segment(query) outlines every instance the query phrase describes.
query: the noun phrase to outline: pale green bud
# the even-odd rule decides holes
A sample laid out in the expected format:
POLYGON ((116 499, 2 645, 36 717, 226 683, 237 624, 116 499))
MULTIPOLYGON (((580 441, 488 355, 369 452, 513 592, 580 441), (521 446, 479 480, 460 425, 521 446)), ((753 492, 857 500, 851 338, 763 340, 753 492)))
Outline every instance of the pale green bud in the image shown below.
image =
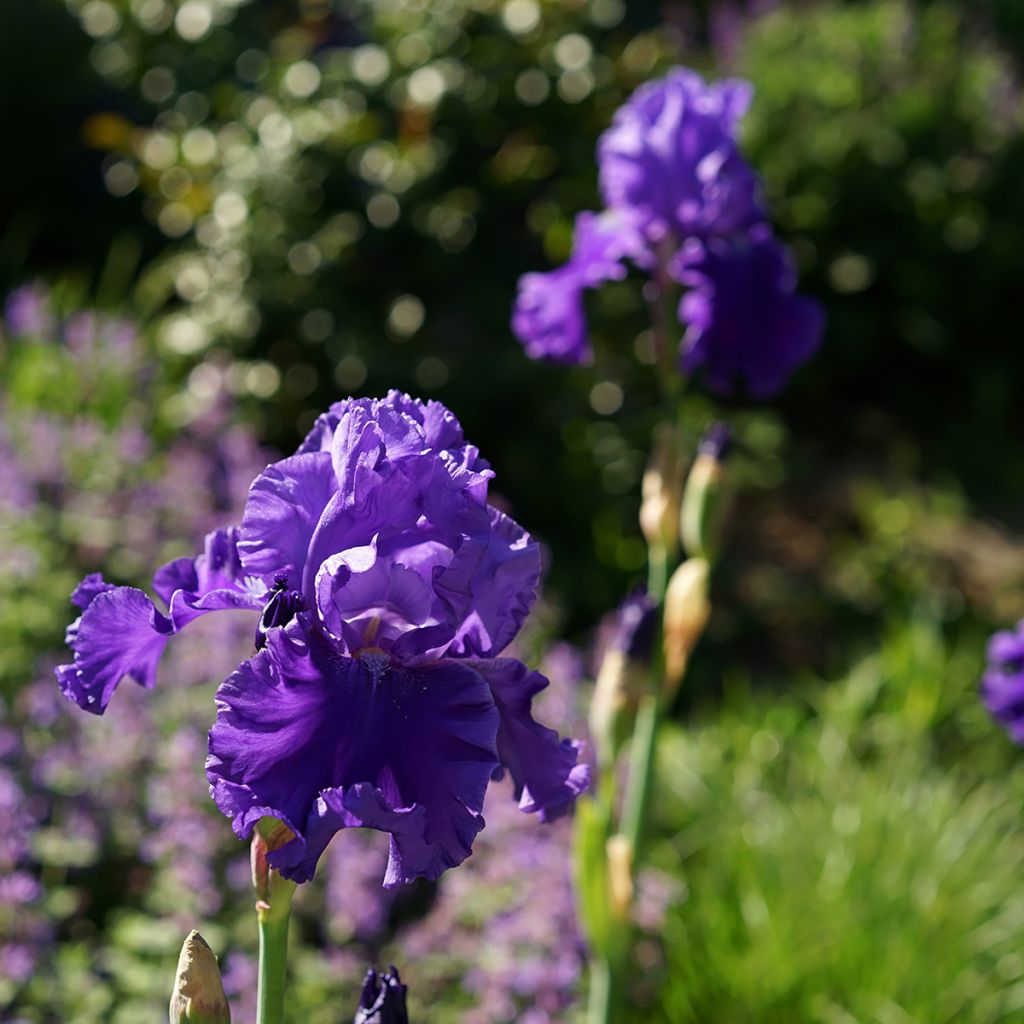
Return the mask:
POLYGON ((198 931, 193 930, 185 940, 178 961, 177 971, 169 1008, 169 1024, 230 1024, 231 1017, 228 1003, 222 985, 217 957, 198 931))

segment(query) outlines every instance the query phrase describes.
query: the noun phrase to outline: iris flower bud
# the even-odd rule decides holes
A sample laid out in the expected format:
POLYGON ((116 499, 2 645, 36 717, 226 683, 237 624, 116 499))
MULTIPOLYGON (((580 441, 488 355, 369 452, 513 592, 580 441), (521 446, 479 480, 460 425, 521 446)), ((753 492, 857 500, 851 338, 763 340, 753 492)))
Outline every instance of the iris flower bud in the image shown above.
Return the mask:
POLYGON ((176 976, 169 1008, 169 1024, 230 1024, 231 1017, 228 1003, 223 988, 216 955, 198 932, 193 930, 185 940, 179 957, 176 976))
POLYGON ((607 839, 606 848, 608 867, 609 898, 613 916, 619 921, 627 921, 633 903, 634 895, 633 870, 634 852, 632 843, 626 835, 616 834, 607 839))
POLYGON ((664 696, 667 701, 674 696, 686 670, 687 663, 703 632, 710 614, 708 594, 710 566, 705 558, 690 558, 677 568, 669 582, 664 605, 664 696))
POLYGON ((610 762, 615 758, 631 732, 639 701, 647 688, 649 666, 657 623, 655 604, 646 592, 641 589, 633 593, 619 608, 614 634, 601 662, 590 712, 591 733, 603 758, 610 762))
POLYGON ((379 975, 372 969, 368 970, 362 988, 359 1006, 354 1017, 354 1024, 408 1024, 406 1000, 407 986, 402 984, 397 968, 392 964, 388 970, 379 975))
POLYGON ((658 550, 665 556, 674 553, 679 540, 679 521, 682 496, 682 459, 678 433, 674 428, 665 427, 656 435, 650 461, 642 479, 642 500, 639 516, 641 529, 650 548, 658 550))
POLYGON ((713 561, 718 549, 726 503, 726 492, 723 462, 731 444, 731 433, 725 424, 718 422, 711 425, 700 442, 697 455, 686 481, 681 505, 680 530, 683 547, 688 555, 713 561))

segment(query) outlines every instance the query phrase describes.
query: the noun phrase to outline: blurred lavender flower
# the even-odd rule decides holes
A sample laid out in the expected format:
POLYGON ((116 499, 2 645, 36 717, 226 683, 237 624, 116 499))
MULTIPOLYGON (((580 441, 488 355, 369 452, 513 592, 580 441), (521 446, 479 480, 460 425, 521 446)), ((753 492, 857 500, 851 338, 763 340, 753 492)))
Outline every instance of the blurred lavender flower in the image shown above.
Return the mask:
POLYGON ((97 573, 84 578, 71 597, 82 613, 66 632, 75 660, 56 669, 63 694, 86 709, 101 714, 125 674, 151 688, 164 647, 185 626, 211 611, 244 610, 260 614, 254 640, 259 654, 240 665, 218 690, 218 719, 210 734, 207 771, 215 801, 243 838, 264 815, 282 820, 293 838, 269 854, 271 864, 292 880, 307 881, 334 833, 358 825, 391 833, 386 887, 437 875, 465 860, 483 823, 480 813, 487 781, 502 768, 512 773, 520 809, 550 820, 564 813, 587 784, 588 767, 577 763, 578 746, 540 725, 531 716, 532 699, 548 682, 515 659, 497 657, 514 638, 534 600, 540 571, 539 546, 517 524, 485 502, 491 472, 448 409, 391 391, 386 399, 341 401, 320 418, 294 457, 270 465, 251 487, 241 527, 213 531, 197 559, 180 558, 157 571, 152 586, 168 609, 161 612, 141 590, 108 584, 97 573))
POLYGON ((4 304, 4 319, 7 329, 13 336, 22 338, 45 339, 51 337, 56 330, 57 322, 51 308, 49 290, 38 281, 20 287, 9 294, 4 304))
POLYGON ((576 364, 592 362, 583 306, 583 290, 626 275, 627 260, 653 276, 662 290, 674 281, 691 289, 679 307, 680 320, 688 327, 682 344, 680 366, 685 373, 702 370, 709 389, 728 394, 743 385, 755 399, 778 394, 792 372, 812 355, 820 341, 824 321, 818 304, 795 294, 796 279, 785 248, 773 238, 761 204, 759 179, 742 157, 736 138, 737 124, 751 102, 752 86, 736 79, 707 84, 696 73, 679 67, 663 79, 640 87, 618 112, 598 145, 601 190, 607 208, 602 214, 584 213, 577 218, 571 258, 564 266, 545 274, 533 273, 521 277, 511 325, 531 357, 576 364))
POLYGON ((988 664, 982 678, 981 687, 982 698, 989 712, 1005 729, 1016 744, 1024 746, 1024 620, 1020 621, 1015 629, 997 632, 990 639, 988 647, 988 664))

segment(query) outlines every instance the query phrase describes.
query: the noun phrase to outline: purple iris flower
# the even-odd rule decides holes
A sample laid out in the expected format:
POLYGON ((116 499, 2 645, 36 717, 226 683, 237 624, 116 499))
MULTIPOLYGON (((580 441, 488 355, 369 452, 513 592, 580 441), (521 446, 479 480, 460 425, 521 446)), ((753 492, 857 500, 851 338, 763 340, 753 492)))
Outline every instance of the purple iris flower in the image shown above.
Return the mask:
POLYGON ((988 664, 981 681, 981 696, 989 712, 1005 729, 1016 744, 1024 746, 1024 620, 1020 621, 1015 630, 1008 630, 995 633, 989 641, 987 656, 988 664))
POLYGON ((686 243, 672 267, 673 275, 689 288, 679 304, 679 318, 688 327, 682 340, 681 363, 687 373, 702 369, 706 386, 715 393, 730 394, 743 384, 754 399, 767 399, 780 394, 792 372, 812 356, 820 342, 825 320, 819 303, 795 293, 796 279, 786 248, 774 238, 766 224, 738 240, 714 239, 686 243))
POLYGON ((465 860, 484 822, 480 812, 488 780, 510 771, 520 808, 549 821, 566 812, 588 783, 588 766, 578 763, 579 746, 534 721, 530 703, 548 681, 515 659, 498 657, 516 635, 534 601, 541 568, 539 545, 519 525, 486 503, 491 471, 447 408, 392 392, 383 400, 345 400, 320 417, 295 455, 268 466, 252 485, 240 528, 216 531, 198 559, 179 559, 157 571, 153 587, 168 609, 161 612, 144 592, 87 576, 72 597, 83 613, 67 632, 75 660, 56 671, 64 694, 89 711, 102 712, 123 675, 151 687, 160 655, 169 638, 198 616, 217 610, 248 610, 258 615, 254 656, 240 665, 217 692, 217 718, 210 734, 207 773, 214 799, 243 839, 264 815, 284 822, 293 837, 268 855, 271 864, 296 882, 311 879, 320 855, 339 828, 365 826, 391 834, 386 887, 440 874, 465 860))
POLYGON ((728 393, 743 385, 755 399, 777 395, 792 372, 818 348, 824 319, 818 305, 795 294, 795 281, 785 248, 773 239, 760 199, 760 180, 741 155, 736 137, 738 124, 753 97, 750 84, 736 79, 707 84, 694 72, 679 67, 663 79, 640 87, 617 113, 598 145, 600 186, 606 209, 602 214, 584 213, 578 216, 570 261, 552 272, 521 277, 511 326, 531 357, 578 365, 593 361, 583 306, 583 290, 627 275, 626 261, 665 282, 674 274, 678 282, 695 289, 680 305, 680 317, 688 329, 682 343, 681 368, 688 373, 701 368, 711 390, 728 393))
POLYGON ((737 126, 752 100, 753 86, 742 80, 729 80, 708 84, 694 71, 678 67, 661 80, 641 86, 619 110, 598 144, 601 192, 607 207, 629 213, 652 245, 668 238, 702 237, 739 232, 765 219, 758 200, 760 188, 757 176, 741 156, 736 138, 737 126))

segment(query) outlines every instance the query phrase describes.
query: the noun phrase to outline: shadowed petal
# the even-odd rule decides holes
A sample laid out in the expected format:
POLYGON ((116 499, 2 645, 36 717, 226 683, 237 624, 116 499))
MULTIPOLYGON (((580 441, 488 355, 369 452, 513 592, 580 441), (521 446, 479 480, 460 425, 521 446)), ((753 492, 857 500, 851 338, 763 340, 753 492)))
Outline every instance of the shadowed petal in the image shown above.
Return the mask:
POLYGON ((681 282, 691 288, 680 303, 680 318, 687 326, 682 348, 682 366, 688 373, 701 368, 709 389, 726 394, 734 392, 742 383, 753 398, 764 399, 779 394, 793 372, 813 355, 820 342, 825 322, 820 304, 795 293, 796 281, 787 250, 765 227, 752 231, 746 239, 733 242, 717 239, 704 243, 692 241, 682 249, 673 271, 681 282))
POLYGON ((480 674, 490 686, 500 717, 497 741, 499 760, 512 776, 520 809, 529 813, 537 812, 542 821, 555 820, 570 810, 575 800, 589 786, 589 765, 577 762, 581 743, 567 739, 559 740, 559 734, 533 720, 531 709, 533 698, 548 686, 548 679, 514 659, 468 660, 464 663, 480 674))
POLYGON ((284 821, 297 837, 271 855, 271 862, 287 877, 300 881, 312 878, 319 855, 338 828, 362 825, 390 832, 392 839, 386 885, 398 885, 419 876, 433 878, 468 857, 475 834, 483 827, 480 811, 487 782, 498 763, 494 744, 499 720, 489 688, 477 674, 448 659, 417 669, 400 668, 377 650, 356 658, 336 654, 303 616, 287 630, 271 630, 266 649, 240 667, 218 690, 218 718, 211 732, 207 770, 215 800, 242 838, 267 814, 284 821))

